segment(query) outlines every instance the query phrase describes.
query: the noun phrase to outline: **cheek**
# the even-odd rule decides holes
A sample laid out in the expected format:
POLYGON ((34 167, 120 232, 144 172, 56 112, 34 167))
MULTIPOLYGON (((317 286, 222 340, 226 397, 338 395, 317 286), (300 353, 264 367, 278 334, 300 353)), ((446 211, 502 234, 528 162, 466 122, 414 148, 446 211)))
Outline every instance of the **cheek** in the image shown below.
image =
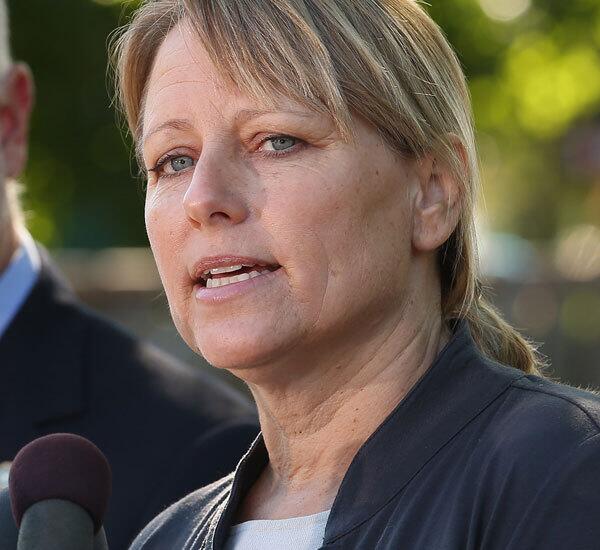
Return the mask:
MULTIPOLYGON (((177 193, 164 191, 160 189, 154 189, 147 192, 145 204, 145 220, 147 232, 152 249, 161 255, 165 252, 180 250, 179 246, 182 244, 182 232, 188 224, 182 205, 182 199, 177 193)), ((165 261, 165 268, 170 262, 165 261)), ((157 262, 163 258, 157 258, 157 262)))
POLYGON ((411 226, 410 203, 406 183, 408 176, 393 164, 380 169, 374 169, 365 160, 343 183, 336 201, 332 197, 328 248, 330 252, 331 290, 356 303, 365 300, 384 301, 400 293, 405 283, 407 266, 410 262, 411 248, 411 226))
POLYGON ((155 193, 148 192, 145 205, 145 219, 146 229, 151 247, 156 260, 157 266, 161 275, 168 264, 165 260, 163 253, 168 248, 167 243, 171 230, 170 223, 172 218, 168 214, 169 209, 165 207, 164 203, 156 200, 155 193))
POLYGON ((192 349, 197 349, 194 345, 189 322, 191 282, 182 256, 188 225, 179 202, 149 194, 146 199, 145 210, 145 218, 146 228, 150 244, 168 302, 171 315, 179 333, 192 349))
POLYGON ((182 287, 185 269, 182 259, 177 257, 183 248, 187 224, 181 207, 177 201, 169 200, 156 194, 147 194, 145 209, 145 220, 148 237, 163 284, 170 303, 172 298, 176 298, 176 290, 182 287))
POLYGON ((312 318, 318 316, 327 290, 330 272, 330 257, 326 239, 320 228, 313 225, 311 217, 303 216, 301 210, 283 210, 288 214, 280 217, 277 221, 267 220, 272 229, 271 234, 277 236, 274 245, 275 255, 286 270, 290 287, 290 291, 297 308, 304 311, 304 317, 312 318))
POLYGON ((332 305, 347 299, 352 290, 344 287, 342 271, 347 270, 350 250, 357 242, 352 237, 356 220, 354 213, 348 202, 348 196, 340 194, 344 184, 313 170, 309 170, 310 178, 305 175, 298 181, 288 177, 285 188, 267 194, 262 215, 262 222, 268 233, 274 237, 275 253, 279 263, 285 266, 288 277, 293 306, 299 319, 307 326, 329 324, 332 305))

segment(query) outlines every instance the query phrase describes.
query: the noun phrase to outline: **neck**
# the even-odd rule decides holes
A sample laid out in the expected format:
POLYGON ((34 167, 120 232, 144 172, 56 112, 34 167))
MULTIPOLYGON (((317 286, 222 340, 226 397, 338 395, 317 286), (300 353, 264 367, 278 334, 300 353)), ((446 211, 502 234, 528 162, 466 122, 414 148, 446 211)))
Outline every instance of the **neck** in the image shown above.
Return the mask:
POLYGON ((16 229, 9 216, 0 228, 0 275, 6 269, 19 245, 19 241, 16 229))
POLYGON ((406 312, 385 331, 379 331, 369 342, 347 349, 335 356, 331 350, 303 359, 310 362, 312 375, 303 380, 296 380, 284 388, 250 385, 259 409, 262 432, 269 455, 269 464, 249 494, 240 512, 241 519, 275 519, 313 514, 330 508, 343 478, 357 451, 425 373, 449 337, 438 309, 436 315, 419 312, 406 312))

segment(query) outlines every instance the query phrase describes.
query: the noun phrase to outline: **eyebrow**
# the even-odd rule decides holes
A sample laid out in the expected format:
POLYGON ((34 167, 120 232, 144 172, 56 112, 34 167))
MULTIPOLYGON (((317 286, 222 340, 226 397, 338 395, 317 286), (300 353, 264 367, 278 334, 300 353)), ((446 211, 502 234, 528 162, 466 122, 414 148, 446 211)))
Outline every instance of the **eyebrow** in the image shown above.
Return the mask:
POLYGON ((266 115, 289 114, 305 118, 312 118, 316 113, 309 112, 290 109, 277 109, 271 110, 249 109, 242 109, 235 114, 235 121, 237 124, 241 124, 255 118, 266 115))
POLYGON ((149 138, 158 133, 165 130, 188 131, 192 129, 192 124, 189 120, 185 119, 170 119, 163 123, 162 123, 155 127, 143 136, 141 142, 142 146, 147 142, 149 138))
MULTIPOLYGON (((305 118, 310 118, 314 117, 316 113, 306 112, 308 111, 290 110, 279 109, 273 110, 247 109, 242 109, 236 113, 234 118, 236 125, 240 125, 254 118, 267 115, 284 114, 289 114, 305 118)), ((160 124, 153 128, 144 135, 142 137, 138 151, 140 155, 145 143, 154 135, 165 130, 186 131, 191 131, 194 125, 187 119, 176 118, 178 119, 170 119, 160 124)))

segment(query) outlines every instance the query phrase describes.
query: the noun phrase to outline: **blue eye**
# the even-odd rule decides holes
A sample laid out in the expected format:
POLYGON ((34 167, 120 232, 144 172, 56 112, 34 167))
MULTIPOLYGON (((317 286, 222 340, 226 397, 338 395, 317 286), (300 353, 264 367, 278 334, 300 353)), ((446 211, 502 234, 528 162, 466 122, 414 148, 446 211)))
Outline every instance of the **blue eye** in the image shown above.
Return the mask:
POLYGON ((194 161, 191 157, 187 156, 177 156, 179 157, 172 158, 169 163, 173 171, 178 172, 191 167, 194 165, 194 161))
POLYGON ((176 153, 164 155, 156 164, 153 168, 148 168, 148 173, 154 173, 157 179, 179 176, 178 175, 183 172, 187 172, 189 168, 195 167, 196 161, 193 157, 176 153))
POLYGON ((295 138, 290 136, 277 136, 269 139, 267 142, 270 143, 274 151, 284 151, 291 148, 299 141, 295 138))

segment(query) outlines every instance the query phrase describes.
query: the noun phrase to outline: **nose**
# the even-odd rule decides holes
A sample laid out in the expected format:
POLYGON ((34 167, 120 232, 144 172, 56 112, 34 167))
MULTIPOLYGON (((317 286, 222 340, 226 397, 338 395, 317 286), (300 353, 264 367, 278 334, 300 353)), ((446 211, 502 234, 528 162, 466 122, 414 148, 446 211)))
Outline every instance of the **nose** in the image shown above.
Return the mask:
POLYGON ((248 205, 242 193, 242 184, 240 171, 236 169, 231 160, 205 152, 197 162, 189 185, 183 199, 183 208, 190 223, 197 229, 223 224, 238 224, 244 221, 249 215, 248 205))

